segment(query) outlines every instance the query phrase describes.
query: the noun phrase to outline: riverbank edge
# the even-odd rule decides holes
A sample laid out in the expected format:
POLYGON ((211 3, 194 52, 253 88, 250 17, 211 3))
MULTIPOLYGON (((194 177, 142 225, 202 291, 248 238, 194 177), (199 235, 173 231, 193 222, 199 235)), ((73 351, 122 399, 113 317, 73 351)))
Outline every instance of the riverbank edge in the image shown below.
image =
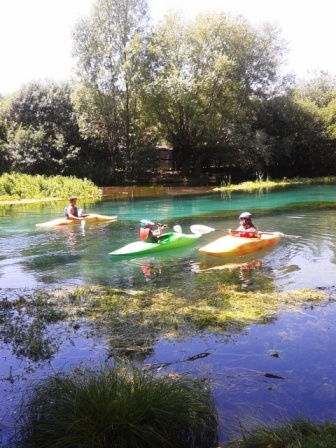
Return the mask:
MULTIPOLYGON (((248 192, 256 190, 281 188, 293 185, 303 184, 330 183, 336 183, 336 177, 321 177, 317 178, 304 178, 286 179, 274 181, 249 181, 238 184, 228 184, 217 187, 203 186, 196 187, 180 186, 166 186, 162 185, 148 186, 120 186, 98 187, 101 192, 101 196, 96 200, 105 199, 116 199, 128 197, 136 198, 140 197, 171 196, 177 196, 201 194, 207 194, 221 192, 246 191, 248 192)), ((58 202, 66 200, 67 196, 63 197, 28 198, 18 199, 0 199, 0 206, 13 205, 22 205, 47 202, 58 202)), ((88 200, 87 196, 82 196, 78 195, 78 199, 88 200)), ((90 201, 94 201, 93 197, 90 201)))

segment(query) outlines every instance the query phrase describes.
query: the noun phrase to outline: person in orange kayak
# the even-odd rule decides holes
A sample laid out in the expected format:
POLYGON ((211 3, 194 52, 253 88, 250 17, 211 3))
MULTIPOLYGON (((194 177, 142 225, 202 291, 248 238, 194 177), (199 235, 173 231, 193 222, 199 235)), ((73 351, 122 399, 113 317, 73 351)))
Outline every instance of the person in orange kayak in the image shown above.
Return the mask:
POLYGON ((157 223, 157 229, 153 230, 152 226, 156 225, 155 224, 155 223, 148 219, 144 219, 140 221, 141 226, 140 229, 140 237, 142 241, 147 242, 153 243, 157 243, 159 239, 158 237, 162 235, 162 229, 168 226, 157 223))
POLYGON ((83 221, 82 220, 89 214, 84 214, 83 215, 82 210, 78 210, 76 206, 77 201, 77 197, 73 196, 72 195, 69 199, 69 203, 64 209, 64 216, 66 219, 83 221))
POLYGON ((252 221, 252 217, 251 213, 247 212, 243 212, 239 217, 240 222, 240 226, 235 230, 233 230, 229 229, 229 231, 230 235, 251 238, 259 238, 260 236, 255 225, 254 225, 252 221))

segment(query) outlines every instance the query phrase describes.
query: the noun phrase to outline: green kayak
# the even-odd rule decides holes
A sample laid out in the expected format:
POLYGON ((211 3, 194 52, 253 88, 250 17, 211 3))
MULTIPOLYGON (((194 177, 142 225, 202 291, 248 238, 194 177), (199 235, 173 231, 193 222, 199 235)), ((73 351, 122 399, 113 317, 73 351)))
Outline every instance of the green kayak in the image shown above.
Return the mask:
MULTIPOLYGON (((184 234, 181 232, 173 232, 164 234, 160 236, 160 241, 157 243, 150 243, 141 241, 137 241, 129 244, 108 254, 113 255, 128 255, 143 254, 163 251, 183 247, 189 245, 198 239, 203 234, 215 230, 209 227, 195 225, 190 227, 192 234, 184 234), (199 227, 203 227, 200 231, 199 227)), ((175 226, 174 229, 179 227, 180 226, 175 226)))

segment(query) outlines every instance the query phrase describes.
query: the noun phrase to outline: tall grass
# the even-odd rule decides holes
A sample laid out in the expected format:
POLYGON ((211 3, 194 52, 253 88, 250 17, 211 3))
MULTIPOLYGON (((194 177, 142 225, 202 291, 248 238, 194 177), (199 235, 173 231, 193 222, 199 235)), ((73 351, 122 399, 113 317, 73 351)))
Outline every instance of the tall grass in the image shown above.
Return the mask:
POLYGON ((63 199, 73 195, 80 197, 91 198, 98 198, 102 194, 98 187, 93 184, 90 180, 84 179, 78 179, 74 177, 53 176, 49 177, 38 175, 34 176, 25 174, 14 173, 10 174, 6 173, 0 176, 0 200, 4 201, 13 200, 36 199, 63 199))
POLYGON ((262 425, 251 432, 250 436, 244 436, 242 440, 230 442, 224 446, 228 448, 336 448, 336 426, 331 423, 325 423, 320 425, 309 421, 303 418, 290 420, 283 425, 273 426, 262 425))
POLYGON ((106 365, 98 372, 85 369, 78 369, 67 375, 51 377, 34 387, 23 403, 19 413, 19 429, 15 442, 15 447, 44 448, 73 448, 77 447, 104 448, 212 448, 216 446, 217 436, 217 417, 212 397, 208 388, 200 381, 176 375, 156 376, 152 373, 142 371, 129 364, 112 367, 106 365))

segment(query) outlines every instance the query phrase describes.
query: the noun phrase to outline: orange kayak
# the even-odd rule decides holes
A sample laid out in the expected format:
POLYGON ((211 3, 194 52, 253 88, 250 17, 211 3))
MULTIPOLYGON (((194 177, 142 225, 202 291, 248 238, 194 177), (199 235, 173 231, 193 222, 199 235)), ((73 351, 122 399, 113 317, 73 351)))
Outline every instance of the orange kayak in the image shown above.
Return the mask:
POLYGON ((261 232, 261 238, 248 238, 228 235, 220 238, 199 249, 202 254, 224 258, 241 256, 266 249, 278 243, 283 236, 283 233, 279 232, 261 232))
MULTIPOLYGON (((44 223, 36 224, 36 227, 55 227, 66 226, 70 225, 81 224, 81 221, 77 220, 73 220, 64 218, 58 218, 44 223)), ((111 216, 95 214, 91 213, 84 217, 85 224, 86 223, 91 223, 108 222, 112 222, 117 220, 117 216, 111 216)))

